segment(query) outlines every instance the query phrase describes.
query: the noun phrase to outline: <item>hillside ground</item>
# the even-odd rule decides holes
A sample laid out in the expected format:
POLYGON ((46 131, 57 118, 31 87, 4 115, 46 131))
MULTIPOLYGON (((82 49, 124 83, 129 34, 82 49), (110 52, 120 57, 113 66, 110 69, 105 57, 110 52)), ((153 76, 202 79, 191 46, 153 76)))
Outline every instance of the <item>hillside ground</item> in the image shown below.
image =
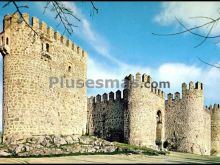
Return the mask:
POLYGON ((220 163, 220 157, 208 156, 203 156, 185 153, 171 152, 169 153, 171 154, 155 156, 151 156, 136 154, 127 154, 105 155, 86 155, 68 156, 54 157, 32 158, 0 158, 0 163, 176 163, 207 163, 220 163))

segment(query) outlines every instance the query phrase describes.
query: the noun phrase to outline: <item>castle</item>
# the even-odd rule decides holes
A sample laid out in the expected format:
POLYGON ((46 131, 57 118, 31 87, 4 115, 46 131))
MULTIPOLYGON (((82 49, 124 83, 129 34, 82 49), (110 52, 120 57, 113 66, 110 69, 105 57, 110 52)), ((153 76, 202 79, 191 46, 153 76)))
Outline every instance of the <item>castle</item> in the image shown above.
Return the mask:
POLYGON ((94 97, 87 98, 86 91, 86 85, 82 88, 63 88, 57 87, 49 88, 49 77, 61 77, 75 79, 82 79, 85 83, 87 75, 87 53, 74 43, 67 39, 58 32, 56 32, 44 22, 41 22, 34 16, 30 22, 28 14, 23 14, 24 21, 19 21, 21 20, 18 14, 4 16, 4 22, 3 31, 0 35, 0 51, 3 57, 3 65, 4 69, 3 80, 3 142, 8 143, 13 140, 34 136, 55 135, 70 135, 74 134, 83 135, 87 134, 98 136, 111 141, 118 141, 141 146, 145 146, 153 148, 166 148, 169 146, 176 151, 187 152, 205 155, 215 154, 220 156, 220 107, 216 104, 208 108, 204 106, 203 84, 199 82, 196 83, 182 84, 182 96, 178 93, 168 95, 166 100, 162 90, 154 88, 142 88, 145 82, 152 82, 152 78, 149 75, 143 74, 130 75, 125 77, 126 85, 123 91, 112 92, 94 97), (138 82, 139 86, 134 88, 133 86, 134 82, 138 82))

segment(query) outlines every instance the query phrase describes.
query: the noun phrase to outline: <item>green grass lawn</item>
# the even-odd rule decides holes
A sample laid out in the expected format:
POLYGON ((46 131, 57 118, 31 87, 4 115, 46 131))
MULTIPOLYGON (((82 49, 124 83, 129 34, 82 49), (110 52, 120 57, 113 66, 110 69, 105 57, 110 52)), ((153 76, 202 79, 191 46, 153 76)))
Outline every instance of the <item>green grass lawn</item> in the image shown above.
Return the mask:
POLYGON ((138 151, 138 150, 142 151, 143 154, 148 155, 164 155, 168 153, 169 152, 159 151, 152 149, 144 147, 137 146, 123 143, 114 142, 115 146, 118 146, 116 147, 124 149, 124 152, 128 151, 128 152, 132 150, 134 150, 138 151))

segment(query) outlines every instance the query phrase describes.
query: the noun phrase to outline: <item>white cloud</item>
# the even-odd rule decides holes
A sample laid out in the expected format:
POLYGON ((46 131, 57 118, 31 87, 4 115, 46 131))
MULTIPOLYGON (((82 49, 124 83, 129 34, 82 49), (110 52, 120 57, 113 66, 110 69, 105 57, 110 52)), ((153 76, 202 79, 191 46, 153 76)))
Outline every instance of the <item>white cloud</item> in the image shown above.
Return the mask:
POLYGON ((127 65, 127 67, 122 66, 110 68, 111 69, 106 68, 106 66, 102 64, 97 60, 90 58, 89 57, 88 64, 88 78, 93 79, 101 79, 99 78, 106 79, 114 79, 112 78, 118 79, 122 79, 129 74, 135 74, 139 72, 142 73, 150 74, 152 72, 150 68, 146 67, 141 67, 129 65, 127 65))
MULTIPOLYGON (((118 65, 122 65, 126 66, 127 65, 118 60, 114 56, 110 55, 110 46, 108 42, 100 35, 93 29, 90 23, 79 8, 78 8, 74 2, 63 2, 63 3, 66 7, 71 9, 76 17, 80 19, 80 22, 74 20, 70 15, 68 19, 74 22, 71 22, 80 27, 74 29, 74 33, 75 35, 83 40, 91 47, 100 55, 106 58, 114 63, 118 65)), ((55 13, 48 10, 46 12, 47 17, 51 19, 54 19, 55 13)), ((37 5, 39 9, 43 11, 45 4, 46 3, 38 2, 37 5)))
MULTIPOLYGON (((110 70, 106 69, 98 60, 90 59, 88 65, 88 78, 96 80, 97 79, 116 79, 121 80, 130 73, 134 75, 138 72, 142 73, 150 74, 154 80, 159 81, 169 81, 171 85, 171 89, 161 89, 168 93, 181 92, 181 87, 183 82, 189 83, 191 81, 195 82, 199 81, 204 84, 204 93, 206 101, 208 99, 212 101, 207 103, 220 103, 219 93, 220 93, 219 83, 220 81, 220 69, 215 68, 211 67, 203 68, 198 66, 194 66, 188 65, 181 63, 167 63, 163 64, 156 68, 148 68, 133 66, 127 68, 121 67, 117 67, 114 71, 114 69, 110 70)), ((118 89, 113 89, 95 89, 89 90, 89 96, 94 95, 101 94, 105 92, 115 91, 118 89)))
POLYGON ((174 89, 174 90, 179 88, 181 83, 193 80, 195 81, 201 79, 199 79, 202 72, 202 69, 195 66, 188 66, 184 64, 178 63, 168 63, 161 65, 157 70, 156 76, 157 75, 158 75, 158 79, 163 80, 167 80, 171 81, 172 88, 174 89))
MULTIPOLYGON (((137 72, 149 74, 151 74, 153 79, 160 81, 171 81, 171 89, 165 92, 170 92, 181 91, 181 85, 183 82, 196 81, 202 81, 206 88, 205 93, 207 97, 215 101, 220 102, 220 99, 218 99, 218 93, 216 89, 219 86, 210 80, 214 79, 216 83, 220 81, 220 71, 213 68, 209 68, 203 69, 197 66, 189 66, 185 64, 177 63, 169 63, 163 64, 157 68, 141 67, 143 66, 133 65, 127 64, 119 60, 112 56, 110 52, 111 48, 110 44, 99 34, 93 29, 90 23, 87 18, 83 15, 81 10, 74 4, 76 3, 64 2, 67 6, 72 8, 75 13, 81 20, 82 24, 80 30, 75 33, 80 37, 92 47, 93 47, 96 52, 114 63, 115 65, 109 69, 105 65, 100 63, 99 60, 94 59, 90 57, 88 64, 88 78, 97 79, 117 79, 122 80, 126 75, 131 74, 136 74, 137 72)), ((197 16, 201 16, 201 14, 215 18, 220 15, 218 14, 218 10, 220 6, 220 3, 212 2, 202 3, 192 2, 188 3, 182 2, 169 2, 162 4, 164 5, 164 9, 159 16, 156 17, 156 20, 167 24, 174 23, 176 16, 186 22, 188 26, 193 26, 199 24, 201 20, 195 20, 191 23, 189 17, 197 16)), ((108 92, 112 90, 115 91, 116 89, 96 89, 88 94, 96 94, 101 93, 108 92)))
MULTIPOLYGON (((220 17, 220 2, 162 2, 162 10, 155 16, 154 20, 161 25, 166 26, 173 25, 176 27, 181 27, 181 25, 177 22, 176 18, 178 18, 186 27, 191 28, 196 26, 201 25, 211 20, 202 18, 191 18, 194 17, 209 17, 215 19, 220 17)), ((188 66, 184 64, 165 64, 160 66, 158 74, 159 78, 163 79, 167 77, 171 81, 173 85, 172 91, 178 89, 180 90, 181 83, 184 81, 187 82, 194 80, 194 81, 199 80, 203 82, 205 86, 205 97, 213 101, 220 102, 220 98, 217 96, 220 91, 219 85, 220 77, 220 69, 210 67, 210 68, 203 69, 197 66, 188 66)), ((218 22, 214 27, 210 35, 211 36, 220 34, 220 25, 218 22)), ((210 28, 210 24, 209 26, 202 27, 199 32, 206 36, 210 28)))
MULTIPOLYGON (((152 74, 151 73, 151 69, 147 67, 142 67, 130 65, 125 65, 110 67, 110 69, 109 69, 104 65, 97 60, 95 59, 89 58, 88 63, 88 74, 87 72, 88 77, 86 78, 94 80, 100 79, 105 80, 111 79, 113 80, 117 79, 121 83, 124 78, 130 74, 132 74, 134 75, 139 72, 140 73, 152 74)), ((93 96, 99 94, 106 93, 104 92, 116 91, 119 89, 115 87, 116 88, 104 88, 100 89, 96 88, 94 89, 90 88, 88 92, 88 96, 93 96)), ((119 88, 120 91, 123 88, 119 88)))
POLYGON ((196 66, 191 66, 183 64, 169 63, 171 64, 165 64, 159 67, 156 74, 154 75, 158 75, 160 80, 169 80, 171 83, 171 89, 165 91, 171 92, 180 91, 181 93, 181 84, 184 82, 188 83, 191 81, 195 81, 193 82, 199 81, 203 83, 204 85, 204 93, 206 100, 208 99, 212 101, 212 103, 217 102, 215 103, 220 103, 219 93, 220 91, 219 85, 220 79, 220 69, 212 67, 203 68, 196 66))
POLYGON ((220 69, 216 68, 212 68, 208 70, 201 75, 206 86, 205 87, 206 93, 205 97, 209 99, 213 100, 218 103, 220 103, 220 96, 219 98, 220 89, 219 85, 220 79, 220 69))
MULTIPOLYGON (((210 17, 214 19, 220 17, 220 2, 163 2, 162 5, 162 9, 160 13, 155 17, 155 21, 162 25, 169 25, 173 24, 179 25, 175 18, 177 18, 183 22, 187 27, 194 27, 205 23, 211 20, 203 18, 196 18, 192 19, 191 17, 198 17, 202 16, 206 17, 210 17)), ((218 24, 213 28, 212 32, 212 36, 220 33, 220 24, 218 24)), ((210 26, 205 26, 204 28, 200 29, 201 31, 199 32, 207 33, 210 28, 210 26)))
POLYGON ((72 2, 64 2, 65 5, 69 7, 74 11, 75 11, 76 16, 81 20, 80 28, 75 31, 77 36, 82 39, 88 44, 100 55, 101 55, 116 64, 126 66, 126 64, 118 60, 113 56, 111 55, 110 50, 110 46, 108 42, 100 35, 93 29, 90 23, 87 18, 83 15, 80 9, 72 2))

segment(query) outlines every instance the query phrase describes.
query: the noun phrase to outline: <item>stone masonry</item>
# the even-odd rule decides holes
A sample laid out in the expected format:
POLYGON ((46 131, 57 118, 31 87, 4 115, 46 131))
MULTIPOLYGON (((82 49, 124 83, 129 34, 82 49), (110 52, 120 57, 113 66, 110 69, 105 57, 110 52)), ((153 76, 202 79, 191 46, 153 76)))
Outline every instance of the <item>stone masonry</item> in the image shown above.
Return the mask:
POLYGON ((145 74, 141 76, 138 72, 136 76, 130 75, 125 78, 127 86, 123 91, 123 97, 121 97, 121 91, 117 91, 116 94, 110 91, 109 95, 105 94, 94 97, 89 98, 88 105, 88 134, 95 135, 104 138, 111 141, 119 141, 124 142, 135 145, 141 146, 145 146, 153 148, 157 148, 157 145, 161 146, 161 145, 165 140, 165 128, 164 130, 165 122, 165 112, 165 103, 164 96, 163 92, 159 89, 153 88, 142 88, 145 82, 153 82, 150 76, 145 74), (134 82, 139 84, 137 88, 134 86, 134 82))
POLYGON ((220 130, 219 132, 220 128, 220 105, 218 104, 213 105, 215 106, 210 106, 209 108, 205 107, 210 111, 211 111, 211 154, 213 154, 219 156, 220 156, 220 130))
POLYGON ((210 111, 205 109, 204 109, 203 83, 197 82, 194 86, 194 83, 190 81, 188 89, 187 84, 183 83, 182 86, 182 98, 180 97, 180 93, 176 92, 174 99, 172 94, 168 94, 168 99, 166 102, 165 124, 166 130, 166 139, 170 141, 175 141, 176 145, 176 150, 183 152, 188 152, 205 155, 209 155, 211 147, 211 120, 210 111))
POLYGON ((119 90, 115 93, 111 92, 108 94, 98 95, 87 99, 85 85, 81 88, 72 88, 62 87, 62 83, 67 83, 65 79, 83 80, 85 83, 87 75, 87 53, 78 46, 42 22, 33 16, 31 22, 28 14, 22 14, 25 21, 21 21, 18 14, 4 16, 4 28, 0 35, 0 52, 3 57, 3 65, 4 69, 3 82, 3 143, 9 143, 27 138, 36 137, 79 135, 80 136, 85 134, 97 136, 112 141, 117 141, 139 146, 144 146, 152 148, 161 149, 166 148, 170 150, 207 155, 213 154, 220 155, 220 106, 216 104, 208 108, 204 106, 203 84, 199 82, 194 83, 190 82, 188 88, 186 83, 182 83, 182 95, 178 92, 175 93, 174 99, 172 94, 168 94, 167 101, 164 97, 164 92, 159 89, 151 87, 147 89, 143 84, 152 82, 152 78, 148 75, 139 73, 125 77, 125 87, 122 92, 119 90), (49 83, 50 77, 57 77, 62 79, 62 82, 51 88, 49 83), (134 87, 136 83, 139 87, 134 87))
POLYGON ((87 56, 86 52, 75 44, 68 40, 58 32, 56 32, 44 22, 40 23, 38 19, 33 17, 30 22, 28 14, 22 14, 26 21, 33 29, 33 30, 23 21, 21 22, 18 14, 4 16, 4 29, 0 36, 0 50, 3 57, 4 73, 3 114, 3 142, 7 143, 11 139, 17 139, 26 137, 44 135, 60 135, 85 134, 86 130, 87 106, 86 87, 80 88, 62 88, 57 85, 50 89, 49 82, 50 77, 59 77, 86 80, 87 64, 86 66, 87 56))
POLYGON ((144 82, 152 82, 151 76, 144 74, 141 76, 138 72, 135 77, 130 75, 124 79, 128 84, 123 91, 123 97, 121 97, 121 91, 116 91, 116 98, 114 98, 114 93, 99 95, 88 99, 88 117, 87 130, 88 134, 95 135, 106 139, 114 142, 114 140, 136 145, 154 148, 167 148, 174 151, 186 152, 204 155, 220 155, 220 110, 219 105, 216 104, 208 108, 204 106, 203 84, 199 82, 194 83, 190 82, 188 88, 186 83, 182 83, 182 98, 180 93, 176 92, 174 97, 171 93, 167 95, 167 100, 164 99, 164 93, 160 89, 150 88, 142 88, 144 82), (139 83, 139 87, 133 88, 131 83, 135 81, 139 83))

